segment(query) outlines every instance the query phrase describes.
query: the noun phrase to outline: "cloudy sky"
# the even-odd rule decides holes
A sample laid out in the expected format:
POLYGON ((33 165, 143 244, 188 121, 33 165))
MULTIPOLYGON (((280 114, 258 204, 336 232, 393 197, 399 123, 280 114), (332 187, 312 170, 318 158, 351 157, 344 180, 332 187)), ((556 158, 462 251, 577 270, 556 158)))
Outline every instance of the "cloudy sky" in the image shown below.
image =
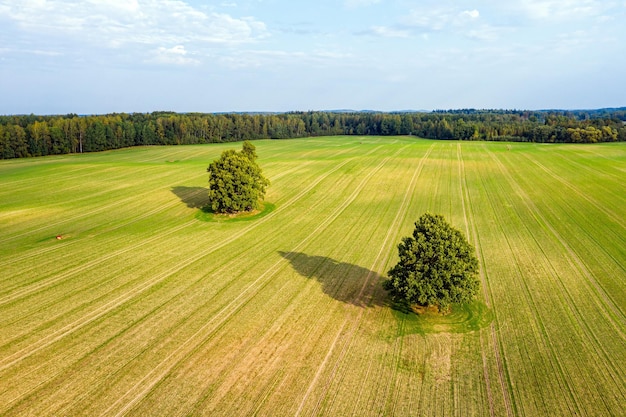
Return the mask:
POLYGON ((626 106, 626 0, 335 0, 233 0, 215 1, 181 0, 0 0, 0 114, 43 114, 172 111, 187 112, 272 111, 350 109, 397 110, 414 109, 423 110, 461 108, 569 109, 626 106))

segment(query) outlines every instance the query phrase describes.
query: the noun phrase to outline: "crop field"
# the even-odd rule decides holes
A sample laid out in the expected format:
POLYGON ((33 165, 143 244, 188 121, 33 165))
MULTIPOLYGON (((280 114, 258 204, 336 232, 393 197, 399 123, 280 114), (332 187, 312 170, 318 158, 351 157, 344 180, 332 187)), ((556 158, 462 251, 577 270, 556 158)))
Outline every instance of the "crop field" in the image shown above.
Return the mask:
POLYGON ((0 415, 5 416, 445 416, 620 416, 626 411, 626 144, 572 145, 437 141, 403 137, 324 137, 283 141, 256 141, 258 162, 271 182, 262 213, 235 219, 219 218, 200 210, 207 202, 207 165, 225 149, 240 148, 241 144, 135 148, 100 153, 0 161, 0 415), (481 294, 475 303, 458 307, 448 316, 407 314, 393 307, 381 284, 397 259, 397 243, 412 232, 414 223, 425 210, 441 214, 472 241, 480 262, 481 294))

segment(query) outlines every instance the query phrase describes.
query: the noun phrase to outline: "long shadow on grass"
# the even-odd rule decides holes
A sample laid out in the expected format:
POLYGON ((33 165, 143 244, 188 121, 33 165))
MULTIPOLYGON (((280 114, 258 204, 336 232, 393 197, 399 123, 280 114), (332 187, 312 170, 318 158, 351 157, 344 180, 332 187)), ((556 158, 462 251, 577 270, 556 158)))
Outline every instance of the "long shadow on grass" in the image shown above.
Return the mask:
POLYGON ((412 334, 443 333, 464 333, 477 331, 489 325, 493 319, 493 313, 482 301, 453 306, 451 313, 444 315, 436 313, 415 314, 408 305, 391 301, 382 287, 382 277, 377 273, 357 265, 337 261, 327 257, 319 256, 311 256, 298 252, 285 252, 279 251, 280 255, 289 261, 296 272, 307 279, 314 279, 319 282, 324 293, 339 301, 361 307, 382 306, 391 308, 392 314, 398 324, 397 336, 412 334))
POLYGON ((184 203, 190 208, 196 208, 201 209, 209 204, 208 189, 203 187, 195 187, 177 186, 172 188, 172 192, 184 203))
POLYGON ((330 258, 321 256, 311 256, 304 253, 279 251, 279 254, 289 261, 296 272, 307 279, 314 279, 319 282, 324 293, 339 301, 362 307, 381 305, 388 306, 387 297, 379 291, 381 278, 379 274, 363 267, 345 262, 340 262, 330 258))

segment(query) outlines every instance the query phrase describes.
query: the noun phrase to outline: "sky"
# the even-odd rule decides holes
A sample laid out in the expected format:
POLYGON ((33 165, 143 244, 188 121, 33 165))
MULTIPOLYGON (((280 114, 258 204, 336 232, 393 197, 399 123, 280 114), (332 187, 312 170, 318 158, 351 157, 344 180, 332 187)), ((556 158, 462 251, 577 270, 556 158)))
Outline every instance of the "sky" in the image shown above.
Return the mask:
POLYGON ((299 111, 344 109, 390 111, 474 108, 485 109, 585 109, 626 106, 626 0, 335 0, 235 0, 213 1, 183 0, 0 0, 0 114, 92 114, 164 111, 189 112, 299 111))

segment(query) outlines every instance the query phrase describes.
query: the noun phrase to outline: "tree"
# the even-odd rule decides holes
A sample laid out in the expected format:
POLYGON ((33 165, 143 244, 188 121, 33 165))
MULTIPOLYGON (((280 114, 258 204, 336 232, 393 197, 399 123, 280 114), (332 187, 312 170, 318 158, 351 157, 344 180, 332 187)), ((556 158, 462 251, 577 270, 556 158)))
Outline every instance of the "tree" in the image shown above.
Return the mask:
POLYGON ((471 301, 479 290, 478 263, 473 246, 469 243, 461 232, 448 224, 443 216, 426 213, 417 220, 412 236, 403 238, 398 247, 400 260, 388 273, 390 279, 385 282, 385 288, 395 300, 423 306, 437 306, 441 312, 449 310, 451 304, 471 301))
POLYGON ((241 151, 231 150, 224 151, 219 159, 212 162, 207 169, 209 173, 209 195, 212 211, 219 213, 233 213, 249 211, 259 208, 259 203, 263 200, 269 181, 262 174, 261 169, 256 162, 257 155, 255 146, 246 140, 241 151))

